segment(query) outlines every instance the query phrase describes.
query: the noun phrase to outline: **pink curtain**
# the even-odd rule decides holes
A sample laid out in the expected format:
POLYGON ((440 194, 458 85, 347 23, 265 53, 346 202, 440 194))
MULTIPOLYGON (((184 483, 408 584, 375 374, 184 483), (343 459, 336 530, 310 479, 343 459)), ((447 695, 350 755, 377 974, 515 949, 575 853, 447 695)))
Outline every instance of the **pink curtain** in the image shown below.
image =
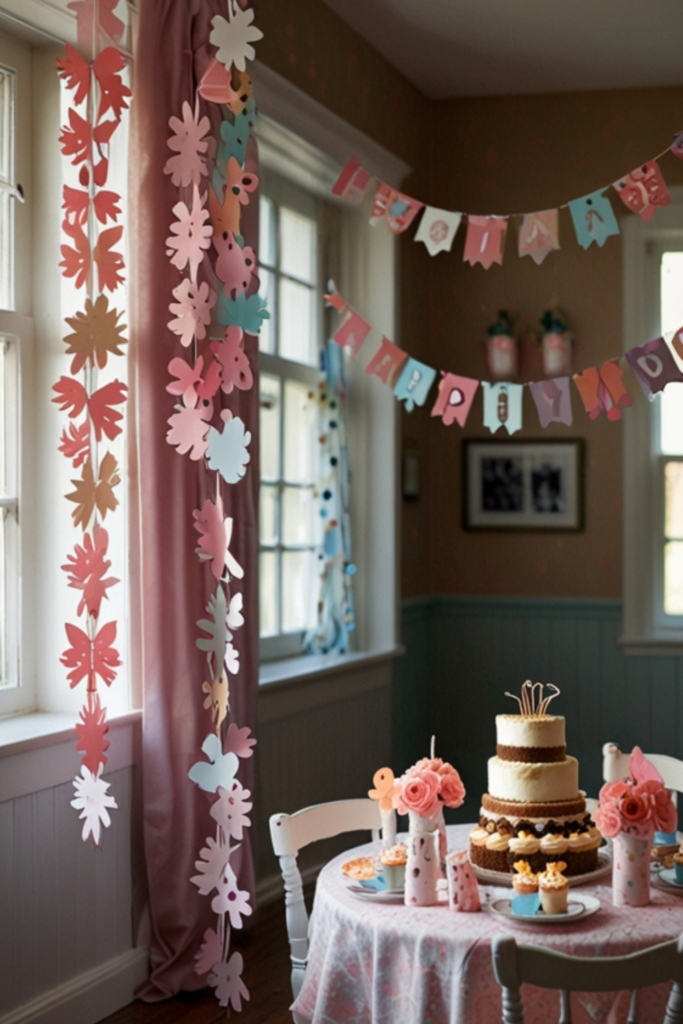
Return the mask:
MULTIPOLYGON (((131 119, 130 328, 131 381, 130 508, 133 667, 140 675, 144 694, 142 782, 152 976, 139 995, 150 1002, 206 984, 193 968, 204 931, 216 923, 207 898, 189 881, 205 838, 215 834, 215 824, 209 816, 210 798, 187 778, 191 765, 204 758, 200 744, 213 728, 209 711, 203 709, 202 683, 207 679, 205 656, 196 646, 197 620, 205 616, 206 603, 216 587, 207 563, 200 563, 194 553, 198 537, 193 528, 193 511, 216 492, 216 475, 178 452, 165 441, 174 401, 166 390, 169 360, 179 354, 177 338, 167 328, 171 290, 181 279, 167 258, 165 242, 178 192, 163 170, 168 155, 169 116, 180 116, 183 100, 194 104, 194 89, 208 59, 206 47, 214 14, 225 13, 220 0, 142 0, 134 72, 134 98, 131 119)), ((245 478, 238 485, 221 487, 226 514, 235 520, 231 550, 246 572, 238 588, 244 593, 244 625, 233 641, 240 653, 240 672, 231 678, 229 722, 253 728, 258 667, 257 599, 256 595, 258 470, 257 449, 258 403, 257 339, 247 334, 245 347, 255 374, 253 390, 233 393, 225 403, 252 431, 251 458, 245 478)), ((247 829, 247 838, 231 861, 243 889, 253 890, 253 865, 247 829)), ((248 242, 256 247, 257 203, 253 198, 242 226, 248 242)), ((240 780, 253 794, 253 758, 241 761, 240 780)))

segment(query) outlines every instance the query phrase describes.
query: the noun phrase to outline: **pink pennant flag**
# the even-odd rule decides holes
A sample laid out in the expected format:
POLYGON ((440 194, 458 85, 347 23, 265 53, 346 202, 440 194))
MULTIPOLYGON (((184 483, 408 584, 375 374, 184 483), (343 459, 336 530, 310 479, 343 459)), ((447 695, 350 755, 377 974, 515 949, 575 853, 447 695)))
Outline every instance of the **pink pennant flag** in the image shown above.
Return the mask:
POLYGON ((355 157, 350 157, 331 190, 332 194, 354 204, 362 202, 373 176, 365 169, 355 157))
POLYGON ((591 420, 596 419, 604 408, 608 419, 615 421, 621 418, 620 406, 625 407, 632 405, 633 398, 623 383, 623 373, 618 360, 614 359, 602 364, 599 369, 595 367, 588 368, 580 374, 574 375, 573 379, 586 410, 591 420))
POLYGON ((332 336, 332 340, 341 347, 349 347, 352 357, 356 357, 372 328, 356 311, 350 309, 349 315, 346 319, 332 336))
POLYGON ((502 264, 504 242, 508 223, 508 218, 494 217, 467 216, 468 223, 463 260, 473 265, 480 262, 487 270, 494 263, 502 264))
POLYGON ((444 425, 449 426, 455 421, 464 428, 479 384, 478 380, 460 376, 449 372, 441 371, 442 377, 438 387, 438 396, 431 412, 431 416, 440 416, 444 425))
POLYGON ((678 368, 671 352, 663 338, 661 337, 642 345, 634 347, 625 354, 627 362, 635 375, 646 398, 650 399, 654 394, 662 390, 669 383, 683 381, 683 374, 678 368))
POLYGON ((554 209, 541 212, 524 215, 519 235, 518 246, 519 256, 529 255, 537 265, 541 264, 550 251, 559 249, 559 223, 558 210, 554 209))
POLYGON ((408 354, 389 341, 386 337, 382 337, 380 348, 367 366, 365 373, 369 375, 376 375, 387 385, 395 387, 401 372, 408 359, 408 354))
POLYGON ((330 290, 329 293, 324 294, 324 299, 326 304, 336 309, 338 312, 343 313, 347 308, 347 304, 344 298, 337 292, 333 282, 331 281, 327 284, 330 290))
POLYGON ((370 220, 370 224, 374 226, 382 219, 386 220, 391 231, 395 234, 401 233, 408 228, 417 214, 424 204, 393 189, 385 183, 381 182, 374 199, 370 220))
POLYGON ((541 427, 545 429, 551 422, 561 422, 570 427, 573 421, 570 392, 570 377, 561 377, 538 382, 529 383, 529 387, 538 412, 541 427))
POLYGON ((631 172, 626 176, 613 184, 613 186, 628 209, 640 215, 642 221, 649 221, 652 217, 657 206, 667 206, 671 201, 671 196, 668 190, 656 160, 652 160, 631 172))

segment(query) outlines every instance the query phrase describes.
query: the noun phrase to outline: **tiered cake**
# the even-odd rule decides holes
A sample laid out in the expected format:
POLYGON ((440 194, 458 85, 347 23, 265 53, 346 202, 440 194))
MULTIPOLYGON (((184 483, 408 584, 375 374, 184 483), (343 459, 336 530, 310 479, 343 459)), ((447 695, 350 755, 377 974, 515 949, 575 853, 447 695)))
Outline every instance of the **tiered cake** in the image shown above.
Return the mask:
POLYGON ((476 867, 507 873, 516 861, 526 860, 534 872, 543 871, 548 862, 565 861, 567 875, 577 875, 595 870, 598 865, 598 852, 602 839, 586 811, 585 794, 578 788, 578 760, 566 754, 565 718, 548 714, 548 704, 560 691, 549 684, 550 696, 544 697, 544 685, 527 682, 522 686, 522 696, 513 698, 519 702, 520 714, 496 715, 497 752, 488 762, 488 792, 483 795, 480 822, 470 833, 470 859, 476 867))

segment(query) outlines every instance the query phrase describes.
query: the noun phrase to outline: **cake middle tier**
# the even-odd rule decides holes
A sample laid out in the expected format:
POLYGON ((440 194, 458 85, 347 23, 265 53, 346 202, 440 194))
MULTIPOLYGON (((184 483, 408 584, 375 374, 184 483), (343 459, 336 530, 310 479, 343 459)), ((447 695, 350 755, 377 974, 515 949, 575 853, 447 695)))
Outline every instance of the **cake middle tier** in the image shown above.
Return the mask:
POLYGON ((529 803, 549 802, 573 800, 579 797, 578 778, 578 760, 568 755, 563 761, 539 763, 527 763, 504 760, 496 755, 488 760, 488 791, 491 796, 510 801, 529 803))

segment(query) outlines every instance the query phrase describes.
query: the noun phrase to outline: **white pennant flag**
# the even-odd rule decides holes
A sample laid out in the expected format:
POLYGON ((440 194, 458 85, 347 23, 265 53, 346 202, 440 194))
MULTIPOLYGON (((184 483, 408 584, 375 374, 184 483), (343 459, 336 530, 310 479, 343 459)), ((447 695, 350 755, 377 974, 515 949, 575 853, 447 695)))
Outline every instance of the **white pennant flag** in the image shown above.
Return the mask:
POLYGON ((443 210, 431 207, 426 207, 418 229, 415 235, 415 240, 423 242, 432 256, 441 251, 449 251, 451 247, 462 218, 462 214, 443 210))

